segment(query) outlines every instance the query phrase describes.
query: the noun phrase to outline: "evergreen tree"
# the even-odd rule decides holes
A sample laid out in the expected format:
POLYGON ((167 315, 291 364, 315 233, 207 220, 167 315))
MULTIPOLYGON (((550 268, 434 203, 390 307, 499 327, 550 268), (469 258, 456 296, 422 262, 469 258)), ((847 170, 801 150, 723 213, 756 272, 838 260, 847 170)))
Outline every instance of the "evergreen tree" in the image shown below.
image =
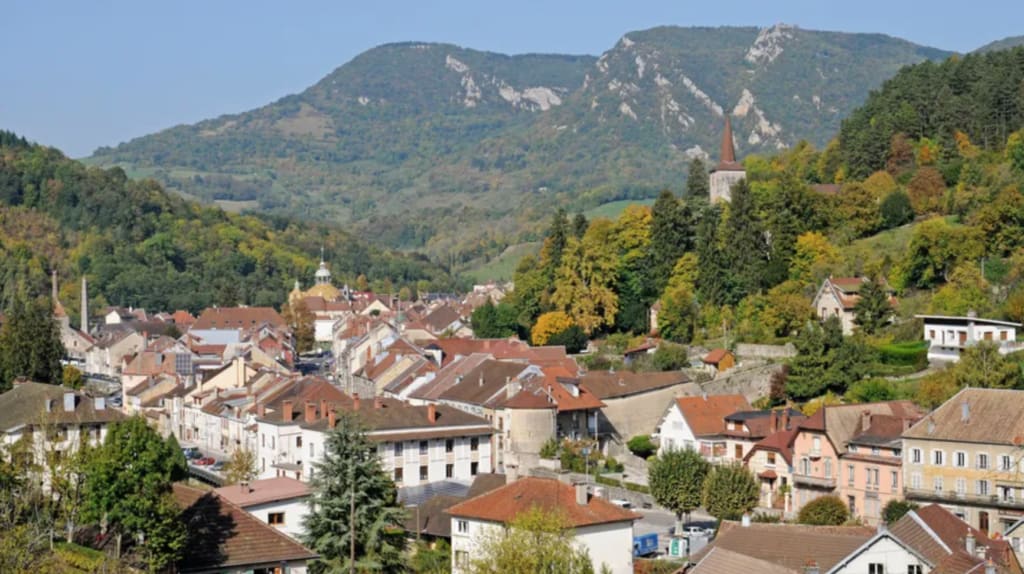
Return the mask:
POLYGON ((20 290, 6 311, 5 320, 0 330, 0 392, 9 389, 13 380, 21 375, 37 382, 61 385, 63 379, 63 369, 61 361, 65 354, 58 325, 53 316, 49 298, 30 299, 24 290, 20 290))
POLYGON ((709 197, 710 193, 709 176, 705 163, 701 158, 695 157, 690 161, 687 181, 686 194, 686 198, 709 197))
POLYGON ((697 287, 697 293, 698 301, 703 305, 708 304, 721 305, 725 303, 727 295, 728 279, 730 271, 719 239, 720 210, 716 207, 709 207, 700 215, 697 233, 697 253, 699 264, 697 287))
POLYGON ((702 499, 703 505, 707 512, 719 520, 738 520, 745 513, 756 507, 760 496, 757 482, 750 470, 738 463, 714 466, 709 472, 704 482, 702 499))
POLYGON ((677 522, 677 532, 681 531, 683 518, 701 505, 703 492, 702 486, 711 466, 697 451, 687 449, 669 449, 648 462, 648 481, 651 494, 657 503, 675 513, 677 522))
POLYGON ((311 482, 311 509, 304 522, 306 544, 321 556, 310 568, 315 574, 347 572, 351 566, 351 544, 354 538, 355 568, 390 573, 405 572, 404 541, 401 526, 405 511, 398 503, 396 486, 381 468, 376 446, 366 436, 363 426, 354 414, 346 413, 338 416, 336 428, 328 433, 322 460, 314 465, 314 473, 311 482))
POLYGON ((496 329, 497 317, 497 310, 489 298, 480 306, 473 310, 471 317, 471 324, 474 334, 478 338, 494 338, 493 334, 496 329))
POLYGON ((882 225, 884 229, 890 229, 901 226, 914 220, 914 213, 909 196, 903 190, 895 190, 884 197, 880 207, 880 212, 882 220, 882 225))
POLYGON ((854 308, 855 322, 861 331, 867 334, 874 334, 888 323, 893 313, 889 300, 889 296, 883 282, 876 276, 863 284, 859 292, 860 297, 854 308))
POLYGON ((693 243, 692 230, 692 215, 687 205, 674 196, 669 190, 663 190, 652 207, 651 240, 650 244, 651 264, 649 279, 655 292, 661 292, 667 283, 675 264, 684 253, 692 248, 693 243))
POLYGON ((582 212, 578 212, 573 219, 572 228, 572 235, 581 239, 586 232, 588 227, 588 221, 586 217, 582 212))
POLYGON ((550 281, 554 278, 562 262, 562 257, 571 234, 570 224, 564 209, 559 208, 553 216, 542 251, 542 262, 546 275, 550 281))
POLYGON ((765 276, 768 250, 764 230, 758 215, 753 195, 746 180, 740 180, 732 189, 732 195, 724 225, 722 243, 725 261, 729 270, 729 285, 726 295, 726 303, 735 304, 747 296, 756 293, 765 286, 765 276))

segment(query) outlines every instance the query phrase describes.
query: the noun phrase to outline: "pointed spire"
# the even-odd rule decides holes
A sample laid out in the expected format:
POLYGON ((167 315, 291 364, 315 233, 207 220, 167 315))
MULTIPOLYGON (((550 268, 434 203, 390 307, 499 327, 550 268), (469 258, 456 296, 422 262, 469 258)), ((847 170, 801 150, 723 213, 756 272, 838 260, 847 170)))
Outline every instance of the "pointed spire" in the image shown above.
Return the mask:
POLYGON ((323 245, 321 245, 320 254, 320 263, 322 267, 325 263, 324 256, 324 249, 323 245))
POLYGON ((720 156, 720 163, 724 164, 735 163, 735 155, 730 117, 726 114, 725 119, 725 124, 722 138, 720 156))

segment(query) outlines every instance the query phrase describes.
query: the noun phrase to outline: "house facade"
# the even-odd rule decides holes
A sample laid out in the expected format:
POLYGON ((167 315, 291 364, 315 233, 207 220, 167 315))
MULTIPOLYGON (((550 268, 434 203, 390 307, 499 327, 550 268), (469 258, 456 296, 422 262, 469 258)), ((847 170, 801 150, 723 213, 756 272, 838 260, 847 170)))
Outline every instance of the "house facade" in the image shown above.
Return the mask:
POLYGON ((289 478, 281 477, 221 487, 215 490, 217 495, 243 509, 258 520, 296 539, 300 539, 304 534, 303 523, 310 509, 309 504, 310 493, 308 484, 289 478))
POLYGON ((927 315, 919 315, 915 317, 923 321, 923 339, 929 343, 928 359, 934 361, 958 361, 961 352, 968 347, 982 341, 993 343, 997 345, 1001 354, 1006 354, 1024 349, 1024 345, 1019 344, 1016 340, 1016 331, 1022 324, 1006 321, 978 318, 973 312, 964 317, 927 315))
POLYGON ((737 459, 734 452, 728 452, 728 439, 725 435, 726 426, 725 417, 733 413, 751 410, 751 406, 743 395, 703 395, 677 398, 669 407, 663 417, 659 426, 658 436, 660 441, 659 453, 675 449, 697 450, 709 462, 724 462, 732 460, 742 460, 742 455, 737 459))

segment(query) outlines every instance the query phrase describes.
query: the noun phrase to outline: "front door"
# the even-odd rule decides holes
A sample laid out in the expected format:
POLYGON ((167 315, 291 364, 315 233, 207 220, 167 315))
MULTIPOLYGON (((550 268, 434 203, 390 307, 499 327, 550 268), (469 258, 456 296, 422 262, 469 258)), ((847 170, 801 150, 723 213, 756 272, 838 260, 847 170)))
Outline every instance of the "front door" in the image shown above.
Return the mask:
POLYGON ((742 445, 738 444, 736 444, 734 448, 734 458, 737 460, 742 460, 743 458, 743 452, 742 445))
POLYGON ((987 534, 989 530, 989 513, 985 511, 981 511, 979 514, 979 524, 978 528, 987 534))

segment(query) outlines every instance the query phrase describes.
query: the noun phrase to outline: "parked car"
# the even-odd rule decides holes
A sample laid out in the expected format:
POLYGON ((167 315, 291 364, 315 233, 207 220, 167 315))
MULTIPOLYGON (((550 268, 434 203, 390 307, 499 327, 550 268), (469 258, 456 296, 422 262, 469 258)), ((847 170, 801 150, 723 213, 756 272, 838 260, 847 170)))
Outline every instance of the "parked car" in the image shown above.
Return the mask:
POLYGON ((628 500, 624 499, 612 499, 608 502, 625 509, 628 509, 632 507, 632 503, 628 500))
POLYGON ((695 525, 688 525, 683 528, 682 534, 688 537, 692 536, 703 537, 709 537, 713 535, 714 531, 710 529, 695 525))
POLYGON ((217 461, 212 457, 203 457, 196 460, 194 464, 201 466, 207 466, 212 465, 217 461))
POLYGON ((197 459, 202 458, 202 455, 196 447, 183 447, 182 450, 183 454, 187 460, 191 461, 197 459))
POLYGON ((210 466, 210 470, 217 472, 221 471, 224 467, 225 465, 224 461, 217 461, 210 466))

